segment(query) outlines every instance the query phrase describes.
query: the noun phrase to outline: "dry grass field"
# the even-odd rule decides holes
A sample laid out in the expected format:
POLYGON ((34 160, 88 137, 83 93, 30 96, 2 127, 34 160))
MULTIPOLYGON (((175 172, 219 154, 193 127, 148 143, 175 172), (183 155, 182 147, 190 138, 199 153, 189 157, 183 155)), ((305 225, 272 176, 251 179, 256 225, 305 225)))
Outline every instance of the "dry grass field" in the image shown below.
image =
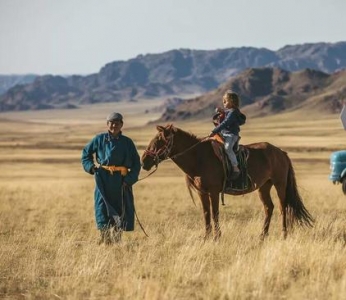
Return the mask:
MULTIPOLYGON (((79 110, 28 112, 0 114, 0 299, 239 299, 346 299, 346 199, 339 186, 335 186, 328 180, 329 168, 329 156, 332 151, 346 148, 346 134, 337 115, 323 118, 305 113, 293 113, 259 119, 250 119, 242 129, 242 144, 260 141, 268 141, 287 151, 293 162, 301 195, 306 206, 316 220, 314 229, 298 228, 285 240, 281 238, 280 215, 275 208, 269 237, 261 243, 259 237, 263 220, 263 210, 256 192, 245 196, 225 196, 226 206, 220 206, 221 240, 203 242, 204 227, 200 203, 193 204, 188 194, 182 172, 170 161, 164 161, 153 175, 137 183, 134 188, 138 216, 150 238, 145 237, 137 223, 135 232, 125 233, 121 244, 109 246, 97 245, 98 233, 95 227, 93 212, 94 178, 84 172, 80 163, 81 149, 95 134, 105 130, 105 116, 115 108, 125 115, 124 134, 133 138, 141 154, 156 131, 155 125, 145 125, 148 120, 156 119, 157 115, 143 113, 146 105, 153 106, 158 103, 143 104, 91 106, 79 110)), ((213 123, 205 120, 196 122, 176 122, 176 126, 202 137, 209 133, 213 123)), ((274 204, 279 203, 273 191, 274 204)), ((147 174, 143 170, 141 178, 147 174)))

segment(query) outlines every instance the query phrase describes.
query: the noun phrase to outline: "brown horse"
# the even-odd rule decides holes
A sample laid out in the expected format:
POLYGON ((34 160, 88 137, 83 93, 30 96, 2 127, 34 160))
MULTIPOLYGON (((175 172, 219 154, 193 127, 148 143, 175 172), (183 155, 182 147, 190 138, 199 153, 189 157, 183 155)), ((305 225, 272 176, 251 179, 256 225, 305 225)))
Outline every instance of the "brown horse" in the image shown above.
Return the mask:
MULTIPOLYGON (((155 164, 156 168, 160 162, 170 158, 186 175, 187 186, 192 197, 191 187, 196 189, 201 200, 204 214, 206 231, 205 238, 209 237, 212 232, 211 217, 214 222, 214 238, 218 239, 221 235, 219 224, 219 194, 223 192, 223 185, 225 177, 224 167, 221 161, 215 154, 211 141, 207 139, 200 139, 193 135, 171 125, 157 126, 158 132, 150 142, 141 159, 143 169, 149 171, 155 164)), ((295 174, 290 160, 286 152, 266 142, 245 145, 249 152, 247 164, 248 172, 253 184, 241 193, 237 192, 233 195, 247 194, 258 189, 260 199, 264 207, 265 217, 261 236, 262 240, 268 233, 274 206, 270 194, 273 185, 276 189, 280 202, 280 209, 282 217, 282 227, 284 239, 287 235, 287 229, 295 224, 312 227, 313 219, 304 205, 297 189, 295 174)))

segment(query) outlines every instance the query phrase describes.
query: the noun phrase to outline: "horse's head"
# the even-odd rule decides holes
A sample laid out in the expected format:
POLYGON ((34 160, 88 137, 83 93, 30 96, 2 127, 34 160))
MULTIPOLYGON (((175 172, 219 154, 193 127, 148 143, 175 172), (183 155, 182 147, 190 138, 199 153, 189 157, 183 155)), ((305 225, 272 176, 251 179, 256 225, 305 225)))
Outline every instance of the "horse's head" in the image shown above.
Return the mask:
POLYGON ((162 161, 166 159, 170 156, 173 145, 173 141, 174 135, 177 130, 172 124, 164 126, 157 126, 158 133, 154 137, 150 142, 148 146, 144 152, 141 159, 142 167, 144 170, 148 171, 155 165, 156 167, 162 161))

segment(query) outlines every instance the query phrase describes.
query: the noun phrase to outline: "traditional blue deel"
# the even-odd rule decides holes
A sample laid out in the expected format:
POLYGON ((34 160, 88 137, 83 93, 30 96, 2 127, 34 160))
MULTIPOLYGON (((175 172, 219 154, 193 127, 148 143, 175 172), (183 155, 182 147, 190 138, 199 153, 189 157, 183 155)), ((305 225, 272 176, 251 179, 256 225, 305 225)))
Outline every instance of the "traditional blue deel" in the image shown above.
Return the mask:
POLYGON ((346 175, 346 151, 344 150, 340 150, 342 151, 337 151, 332 153, 330 157, 330 166, 331 172, 329 176, 329 179, 333 181, 333 183, 339 182, 343 181, 342 180, 346 175))
POLYGON ((97 164, 107 166, 124 166, 130 170, 124 178, 119 171, 113 174, 101 167, 97 168, 94 175, 96 184, 94 195, 95 218, 98 229, 103 229, 112 224, 113 219, 115 215, 122 217, 122 228, 126 231, 133 231, 135 214, 134 199, 132 189, 132 185, 137 182, 140 170, 140 159, 136 148, 132 140, 121 133, 114 138, 109 132, 97 134, 83 149, 81 160, 84 169, 88 174, 93 174, 92 168, 95 164, 94 157, 95 153, 97 164), (128 187, 123 187, 124 181, 128 187))

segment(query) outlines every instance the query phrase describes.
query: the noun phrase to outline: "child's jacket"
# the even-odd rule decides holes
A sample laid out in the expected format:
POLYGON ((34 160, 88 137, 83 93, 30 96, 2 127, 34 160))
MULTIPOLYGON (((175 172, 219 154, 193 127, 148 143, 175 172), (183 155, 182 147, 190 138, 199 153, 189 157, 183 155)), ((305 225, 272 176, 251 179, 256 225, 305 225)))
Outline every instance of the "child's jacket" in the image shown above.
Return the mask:
POLYGON ((246 120, 246 116, 242 113, 241 113, 239 109, 233 109, 233 108, 225 110, 225 117, 223 121, 211 131, 215 134, 217 133, 226 134, 230 134, 239 135, 241 125, 245 124, 246 120))

